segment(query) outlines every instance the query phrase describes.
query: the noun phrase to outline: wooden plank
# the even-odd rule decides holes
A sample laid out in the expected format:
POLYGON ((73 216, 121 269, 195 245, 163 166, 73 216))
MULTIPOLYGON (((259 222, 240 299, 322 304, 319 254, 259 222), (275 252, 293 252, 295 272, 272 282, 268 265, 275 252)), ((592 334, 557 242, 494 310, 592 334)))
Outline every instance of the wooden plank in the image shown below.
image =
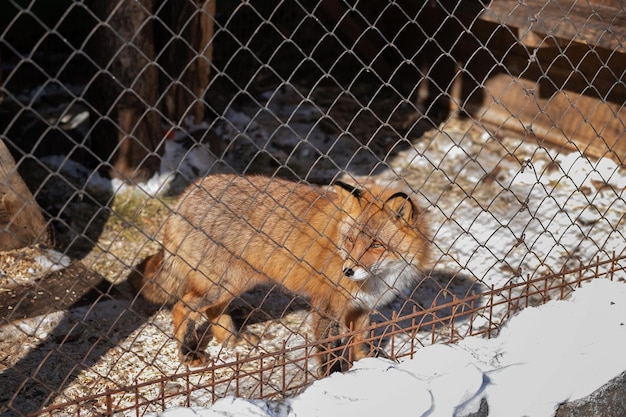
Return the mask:
POLYGON ((540 92, 540 86, 533 81, 512 77, 507 74, 500 74, 489 79, 485 84, 486 93, 481 109, 474 114, 480 121, 494 126, 498 129, 509 129, 525 134, 529 138, 558 147, 572 150, 577 149, 592 157, 609 157, 621 166, 626 166, 626 109, 622 106, 612 103, 605 102, 569 91, 556 91, 549 97, 543 98, 540 92))
POLYGON ((1 138, 0 141, 0 251, 21 248, 36 243, 51 244, 52 240, 51 230, 43 216, 40 209, 31 193, 17 171, 15 161, 1 138))
POLYGON ((611 9, 612 23, 623 20, 626 13, 610 0, 599 3, 550 2, 506 0, 492 2, 489 9, 483 11, 472 28, 477 45, 467 45, 465 49, 472 50, 489 40, 489 51, 494 60, 487 60, 471 70, 478 74, 474 78, 479 80, 487 78, 482 84, 468 86, 469 92, 480 86, 482 98, 478 108, 467 109, 483 122, 504 129, 512 129, 539 143, 572 150, 577 149, 592 157, 608 157, 624 167, 626 163, 626 90, 621 79, 623 70, 626 66, 626 51, 623 40, 626 36, 626 23, 619 26, 620 38, 601 37, 613 29, 611 24, 595 27, 585 15, 596 9, 602 9, 596 20, 610 21, 605 11, 611 9), (595 43, 572 42, 566 38, 579 32, 587 37, 596 36, 595 43), (493 30, 501 30, 494 23, 521 27, 516 31, 507 31, 493 40, 493 30), (494 62, 502 62, 507 70, 490 76, 494 62), (528 30, 537 30, 541 25, 549 35, 537 34, 528 30))
POLYGON ((583 1, 561 0, 557 1, 523 0, 493 0, 489 5, 480 15, 480 19, 518 28, 524 30, 572 40, 613 50, 619 50, 626 53, 626 10, 615 1, 583 1))

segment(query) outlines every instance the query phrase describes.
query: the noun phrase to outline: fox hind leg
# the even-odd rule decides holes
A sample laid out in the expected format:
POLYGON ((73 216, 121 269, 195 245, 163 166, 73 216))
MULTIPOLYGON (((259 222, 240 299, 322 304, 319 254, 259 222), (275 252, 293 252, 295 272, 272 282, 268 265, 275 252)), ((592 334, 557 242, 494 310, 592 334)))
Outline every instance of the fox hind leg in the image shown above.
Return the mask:
POLYGON ((257 345, 259 340, 257 336, 245 331, 241 333, 237 330, 232 318, 227 311, 233 297, 222 293, 220 297, 201 297, 191 294, 184 296, 172 309, 175 334, 179 344, 179 355, 182 362, 194 366, 200 366, 206 363, 210 357, 204 351, 207 339, 207 333, 199 334, 196 324, 204 314, 210 325, 210 332, 216 341, 230 347, 244 344, 257 345))
POLYGON ((242 344, 257 345, 260 339, 255 335, 246 331, 237 331, 236 327, 230 314, 227 313, 227 305, 222 304, 209 307, 206 311, 206 315, 211 323, 211 327, 213 336, 219 343, 231 348, 242 344))
POLYGON ((196 327, 196 322, 200 316, 200 312, 192 306, 198 302, 198 297, 188 294, 175 304, 172 309, 174 329, 175 334, 179 347, 179 355, 182 362, 192 366, 200 366, 206 363, 208 359, 207 354, 202 351, 196 327))
POLYGON ((204 350, 208 342, 206 327, 204 327, 205 331, 199 331, 196 324, 204 315, 208 320, 212 334, 219 342, 223 342, 231 335, 237 333, 231 318, 225 311, 234 297, 217 286, 203 291, 191 291, 186 294, 172 307, 172 312, 175 336, 179 344, 179 355, 182 362, 194 366, 200 366, 208 362, 208 355, 204 350))

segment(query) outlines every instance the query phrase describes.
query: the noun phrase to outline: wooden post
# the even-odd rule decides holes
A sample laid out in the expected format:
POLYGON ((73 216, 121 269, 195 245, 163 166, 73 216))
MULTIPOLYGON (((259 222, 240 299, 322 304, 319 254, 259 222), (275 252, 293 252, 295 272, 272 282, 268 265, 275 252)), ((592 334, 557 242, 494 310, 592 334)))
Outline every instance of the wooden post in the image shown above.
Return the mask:
POLYGON ((158 0, 121 0, 109 1, 91 0, 90 7, 102 22, 89 43, 90 54, 101 70, 89 89, 88 100, 94 107, 93 147, 97 155, 111 166, 110 175, 132 182, 143 182, 159 171, 163 137, 161 121, 170 126, 185 126, 187 122, 198 125, 203 122, 205 105, 203 98, 208 82, 212 58, 212 40, 214 28, 215 0, 173 1, 163 3, 158 0))
POLYGON ((30 191, 17 171, 15 161, 3 141, 0 138, 0 251, 16 249, 28 246, 35 243, 52 244, 52 236, 49 226, 45 220, 39 207, 30 191))
POLYGON ((92 138, 93 147, 97 155, 109 164, 111 176, 131 182, 141 182, 148 179, 160 169, 159 147, 163 138, 157 106, 158 88, 158 70, 154 61, 154 40, 152 11, 153 0, 134 1, 130 0, 104 1, 94 0, 89 3, 101 22, 88 46, 91 55, 101 71, 89 88, 88 101, 94 106, 92 138))
POLYGON ((171 124, 184 126, 187 121, 197 125, 203 122, 205 114, 205 103, 202 99, 208 84, 213 53, 213 45, 214 23, 216 7, 216 0, 195 0, 183 2, 166 2, 164 7, 161 7, 161 21, 167 27, 157 27, 156 35, 157 43, 157 50, 163 50, 160 62, 166 73, 162 80, 161 90, 166 92, 164 113, 171 124), (180 36, 173 38, 172 33, 180 36))

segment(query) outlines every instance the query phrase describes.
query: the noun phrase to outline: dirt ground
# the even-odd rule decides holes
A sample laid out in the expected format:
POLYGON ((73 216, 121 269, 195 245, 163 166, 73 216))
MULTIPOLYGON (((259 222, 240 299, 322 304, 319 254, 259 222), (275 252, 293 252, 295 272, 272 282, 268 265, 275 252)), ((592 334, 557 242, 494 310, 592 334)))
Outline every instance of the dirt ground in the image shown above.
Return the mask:
MULTIPOLYGON (((53 249, 37 247, 2 254, 0 260, 0 402, 19 412, 34 412, 45 406, 159 379, 186 370, 179 363, 168 309, 155 310, 133 296, 125 281, 131 267, 157 250, 162 223, 177 193, 190 177, 226 170, 298 177, 322 184, 340 177, 349 181, 394 184, 410 191, 431 216, 435 253, 435 269, 417 288, 374 314, 375 321, 480 293, 487 289, 624 254, 624 172, 616 168, 605 176, 600 165, 498 130, 496 134, 470 120, 454 118, 436 127, 413 124, 413 115, 400 109, 381 122, 373 108, 366 112, 351 99, 334 100, 336 92, 320 91, 316 100, 305 101, 296 89, 267 92, 265 111, 246 105, 226 114, 229 121, 212 127, 223 140, 228 156, 217 160, 202 146, 188 147, 188 141, 171 141, 164 166, 176 166, 181 174, 173 180, 156 179, 158 194, 149 184, 131 189, 115 183, 89 181, 81 169, 52 158, 45 162, 60 169, 61 178, 45 177, 37 197, 43 207, 56 213, 57 246, 53 249), (408 135, 398 137, 407 124, 413 126, 408 135)), ((295 348, 306 344, 310 333, 307 301, 278 290, 264 288, 247 295, 231 307, 238 323, 261 337, 260 347, 225 348, 211 340, 206 349, 219 365, 266 353, 268 374, 262 385, 254 378, 232 381, 232 370, 214 371, 212 378, 225 378, 226 383, 212 391, 212 396, 235 392, 253 397, 286 379, 294 386, 306 383, 314 373, 315 364, 302 358, 295 348), (271 353, 294 347, 284 371, 271 371, 271 363, 286 360, 271 353)), ((430 332, 397 338, 394 348, 397 352, 434 341, 430 332)), ((181 383, 172 381, 145 389, 142 399, 181 389, 181 383)), ((512 305, 493 310, 492 322, 506 318, 512 305)), ((102 398, 87 402, 95 414, 103 411, 102 398)), ((198 397, 206 388, 206 375, 198 377, 198 397)), ((461 322, 455 330, 461 338, 469 325, 461 322)), ((132 395, 115 406, 132 404, 132 395)), ((175 397, 170 402, 175 405, 188 400, 175 397)), ((446 328, 441 328, 441 340, 446 339, 446 328)), ((376 105, 388 106, 382 99, 376 105)))

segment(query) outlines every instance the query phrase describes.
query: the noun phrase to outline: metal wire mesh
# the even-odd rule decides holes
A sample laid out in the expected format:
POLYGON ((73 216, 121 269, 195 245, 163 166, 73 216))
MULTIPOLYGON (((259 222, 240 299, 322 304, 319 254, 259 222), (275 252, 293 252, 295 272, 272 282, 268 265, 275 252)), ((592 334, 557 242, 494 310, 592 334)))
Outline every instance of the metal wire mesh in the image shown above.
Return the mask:
POLYGON ((433 262, 416 285, 373 309, 367 332, 371 356, 380 349, 394 359, 410 357, 424 344, 451 343, 468 336, 490 337, 517 310, 567 296, 586 281, 600 277, 626 279, 624 134, 626 12, 619 1, 377 2, 321 0, 266 2, 146 0, 48 2, 11 0, 0 5, 0 57, 1 69, 0 138, 13 158, 0 157, 0 243, 22 241, 22 246, 0 251, 0 411, 6 415, 125 414, 141 415, 177 405, 205 404, 228 394, 271 399, 297 393, 318 377, 319 347, 327 345, 342 356, 360 333, 350 328, 320 341, 314 335, 316 305, 306 296, 295 296, 281 286, 262 286, 237 297, 228 308, 236 326, 260 338, 257 345, 225 346, 213 339, 205 342, 210 361, 198 370, 180 363, 170 310, 148 305, 130 289, 127 278, 135 266, 162 247, 165 218, 175 210, 177 197, 197 178, 218 173, 285 178, 325 188, 334 181, 400 190, 427 210, 433 262), (24 219, 35 201, 43 215, 41 228, 26 227, 24 219), (24 180, 29 190, 17 189, 16 179, 24 180))

